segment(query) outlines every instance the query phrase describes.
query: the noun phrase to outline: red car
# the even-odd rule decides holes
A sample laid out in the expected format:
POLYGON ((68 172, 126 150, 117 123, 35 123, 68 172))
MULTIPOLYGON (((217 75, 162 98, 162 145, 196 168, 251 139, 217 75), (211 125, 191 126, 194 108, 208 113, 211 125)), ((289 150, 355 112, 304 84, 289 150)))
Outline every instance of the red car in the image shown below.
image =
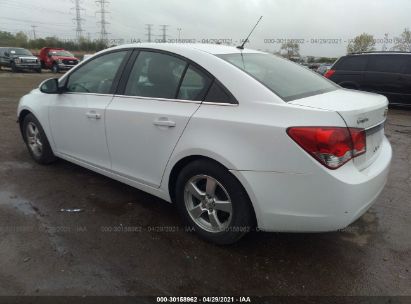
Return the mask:
POLYGON ((53 48, 45 47, 40 50, 39 56, 38 56, 44 69, 50 69, 53 73, 57 73, 61 71, 65 71, 70 69, 79 63, 79 61, 74 55, 67 51, 63 49, 59 48, 53 48))

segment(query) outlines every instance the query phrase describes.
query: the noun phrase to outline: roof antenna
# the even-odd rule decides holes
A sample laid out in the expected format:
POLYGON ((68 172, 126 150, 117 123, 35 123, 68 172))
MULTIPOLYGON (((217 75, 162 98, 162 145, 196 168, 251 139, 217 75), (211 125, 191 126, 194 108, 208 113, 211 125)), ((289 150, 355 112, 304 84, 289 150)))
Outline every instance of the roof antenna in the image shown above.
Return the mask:
POLYGON ((252 30, 248 36, 243 42, 241 46, 237 46, 238 49, 243 50, 244 50, 244 47, 247 42, 249 42, 248 40, 260 22, 262 20, 263 16, 261 16, 252 30))

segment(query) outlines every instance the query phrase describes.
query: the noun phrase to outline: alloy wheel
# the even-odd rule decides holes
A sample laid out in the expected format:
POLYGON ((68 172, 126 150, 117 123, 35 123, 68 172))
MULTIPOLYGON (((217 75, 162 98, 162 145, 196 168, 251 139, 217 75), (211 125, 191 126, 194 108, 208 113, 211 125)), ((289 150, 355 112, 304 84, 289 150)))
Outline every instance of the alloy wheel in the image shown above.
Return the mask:
POLYGON ((213 177, 205 175, 198 175, 191 178, 185 185, 184 198, 186 208, 189 215, 194 222, 201 228, 212 233, 218 233, 227 229, 231 223, 233 211, 232 208, 232 202, 227 191, 223 185, 213 177))
POLYGON ((37 157, 41 157, 43 150, 43 144, 40 137, 40 132, 37 126, 32 122, 30 122, 27 126, 26 133, 27 139, 27 143, 32 153, 37 157))

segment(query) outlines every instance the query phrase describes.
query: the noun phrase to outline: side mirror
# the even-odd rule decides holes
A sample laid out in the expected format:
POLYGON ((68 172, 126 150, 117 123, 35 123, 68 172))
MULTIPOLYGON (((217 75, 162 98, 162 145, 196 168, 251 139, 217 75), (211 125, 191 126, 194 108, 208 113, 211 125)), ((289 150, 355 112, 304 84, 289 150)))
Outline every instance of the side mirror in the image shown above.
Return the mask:
POLYGON ((52 54, 48 53, 47 55, 49 58, 52 57, 52 54))
POLYGON ((60 87, 59 86, 58 79, 56 78, 50 78, 52 79, 45 80, 40 86, 40 90, 42 93, 51 94, 60 94, 62 91, 60 87))

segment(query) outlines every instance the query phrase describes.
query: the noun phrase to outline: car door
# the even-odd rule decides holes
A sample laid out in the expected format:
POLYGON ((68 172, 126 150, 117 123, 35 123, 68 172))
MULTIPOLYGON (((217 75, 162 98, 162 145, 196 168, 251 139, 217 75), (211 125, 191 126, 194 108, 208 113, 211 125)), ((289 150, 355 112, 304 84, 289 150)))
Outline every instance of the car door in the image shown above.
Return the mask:
POLYGON ((402 74, 400 76, 400 81, 403 91, 402 97, 401 99, 401 103, 406 105, 411 106, 411 55, 404 55, 404 70, 402 74))
POLYGON ((113 99, 113 94, 124 64, 130 54, 127 50, 122 50, 102 55, 92 60, 74 71, 64 81, 64 93, 57 95, 49 108, 49 118, 52 135, 57 152, 65 156, 102 168, 109 169, 111 165, 107 145, 105 131, 105 110, 107 106, 113 99))
POLYGON ((364 90, 363 85, 364 75, 364 71, 367 65, 368 59, 368 55, 352 55, 341 58, 334 67, 336 71, 331 79, 336 83, 346 88, 364 90))
POLYGON ((190 119, 199 107, 211 83, 211 76, 185 60, 172 54, 145 50, 134 54, 136 59, 118 93, 107 108, 106 117, 107 140, 112 162, 112 170, 135 181, 154 187, 160 187, 162 176, 170 156, 190 119))
POLYGON ((401 99, 402 93, 404 89, 401 82, 401 77, 404 66, 403 56, 398 54, 392 55, 374 55, 370 56, 369 62, 365 76, 364 83, 364 87, 367 91, 374 92, 384 95, 391 101, 389 102, 398 103, 401 99))

